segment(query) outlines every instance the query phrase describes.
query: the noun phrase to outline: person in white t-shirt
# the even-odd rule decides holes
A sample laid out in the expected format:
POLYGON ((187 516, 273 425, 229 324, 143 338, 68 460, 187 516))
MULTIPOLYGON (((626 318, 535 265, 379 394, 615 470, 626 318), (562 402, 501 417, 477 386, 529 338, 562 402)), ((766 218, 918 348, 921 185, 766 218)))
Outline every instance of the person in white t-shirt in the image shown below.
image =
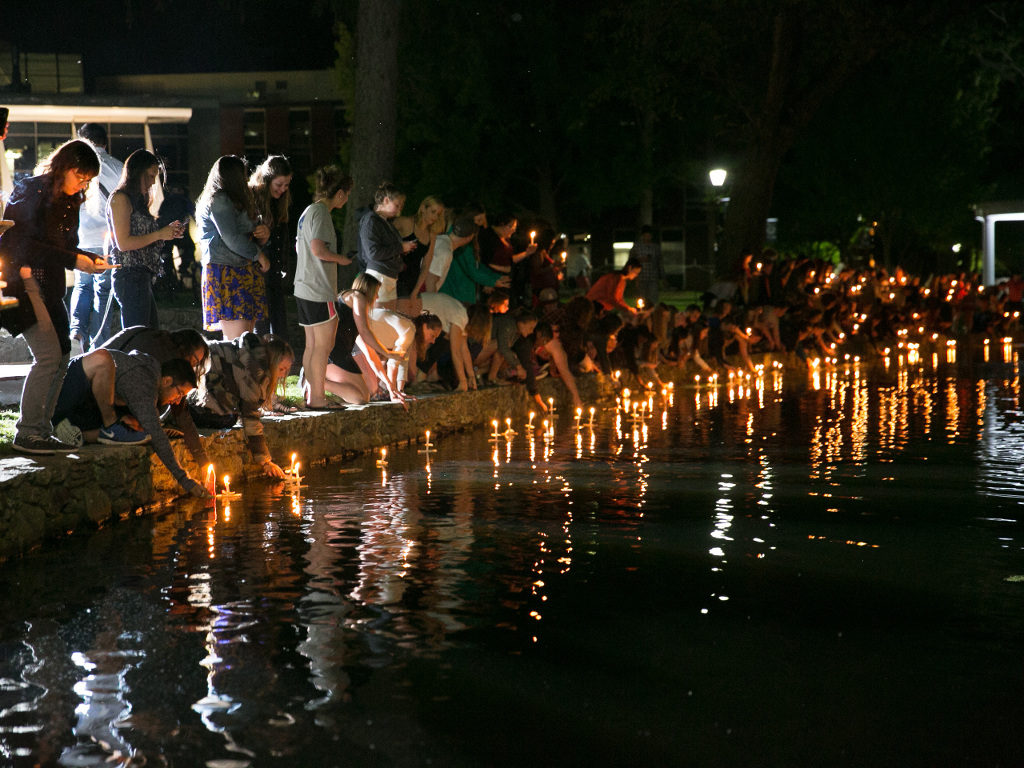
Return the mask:
POLYGON ((302 361, 306 406, 316 410, 331 410, 326 395, 325 385, 328 357, 333 347, 338 320, 335 299, 338 293, 338 265, 348 265, 352 260, 337 253, 337 237, 330 211, 343 207, 353 186, 352 178, 335 165, 318 169, 314 202, 306 208, 299 219, 296 240, 297 261, 294 284, 298 320, 305 333, 305 348, 302 361))

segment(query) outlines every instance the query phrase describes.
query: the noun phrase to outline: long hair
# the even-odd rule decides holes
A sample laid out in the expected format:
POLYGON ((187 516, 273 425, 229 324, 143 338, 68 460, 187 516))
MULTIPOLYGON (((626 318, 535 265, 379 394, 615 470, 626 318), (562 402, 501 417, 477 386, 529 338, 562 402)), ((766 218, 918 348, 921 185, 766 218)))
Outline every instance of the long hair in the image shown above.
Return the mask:
POLYGON ((430 227, 428 232, 432 235, 437 235, 446 231, 447 227, 447 221, 446 210, 443 202, 438 198, 434 196, 427 196, 421 201, 414 218, 415 225, 418 226, 425 215, 428 208, 435 206, 440 209, 439 214, 434 222, 430 227))
POLYGON ((197 202, 197 208, 208 208, 214 195, 221 191, 230 199, 236 210, 245 211, 254 222, 257 217, 254 201, 247 184, 245 159, 232 155, 227 155, 219 158, 211 168, 203 190, 197 202))
POLYGON ((278 367, 283 360, 287 359, 294 362, 295 354, 290 344, 281 337, 266 333, 261 339, 267 355, 268 375, 268 385, 265 391, 265 402, 270 402, 273 394, 277 389, 279 382, 277 371, 278 367))
POLYGON ((439 317, 433 314, 428 313, 424 313, 414 318, 415 332, 415 341, 417 356, 424 357, 427 347, 426 340, 424 334, 424 329, 428 328, 439 331, 443 329, 443 324, 439 317))
MULTIPOLYGON (((100 163, 97 154, 88 142, 78 139, 73 139, 62 144, 37 167, 37 174, 49 176, 51 185, 51 194, 55 198, 61 193, 67 172, 74 171, 83 175, 96 176, 100 169, 100 163)), ((73 196, 75 205, 80 206, 85 199, 85 193, 82 191, 73 196)))
POLYGON ((270 155, 257 167, 249 177, 248 184, 258 214, 262 215, 265 224, 272 226, 288 222, 291 202, 290 187, 280 197, 276 199, 271 196, 271 182, 278 177, 289 177, 293 175, 292 167, 284 155, 270 155))
POLYGON ((355 277, 349 290, 342 292, 342 296, 349 292, 357 292, 363 295, 369 308, 375 304, 380 288, 380 281, 364 272, 361 272, 355 277))
POLYGON ((465 333, 468 340, 475 341, 485 346, 491 337, 492 314, 489 307, 484 303, 476 303, 470 308, 468 321, 465 329, 465 333))
POLYGON ((163 177, 165 170, 163 162, 154 154, 144 149, 139 149, 130 154, 124 165, 118 186, 111 192, 122 192, 129 198, 133 211, 148 211, 150 206, 153 202, 153 186, 143 193, 142 186, 142 178, 147 171, 155 166, 160 169, 160 176, 163 177))

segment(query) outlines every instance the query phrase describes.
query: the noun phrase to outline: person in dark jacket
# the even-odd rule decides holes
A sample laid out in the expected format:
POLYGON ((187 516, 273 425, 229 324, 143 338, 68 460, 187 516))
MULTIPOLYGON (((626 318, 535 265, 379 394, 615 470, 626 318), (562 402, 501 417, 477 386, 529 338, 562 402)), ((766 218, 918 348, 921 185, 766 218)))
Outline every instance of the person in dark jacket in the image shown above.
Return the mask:
POLYGON ((20 301, 17 310, 3 313, 3 324, 14 335, 23 334, 33 355, 33 363, 25 380, 13 448, 18 452, 42 455, 73 451, 74 447, 61 442, 53 434, 52 416, 70 358, 70 321, 63 301, 66 285, 65 270, 76 269, 92 273, 111 268, 108 262, 78 248, 79 210, 89 183, 99 172, 99 159, 90 145, 82 140, 72 140, 60 146, 43 164, 41 173, 17 183, 4 215, 15 224, 0 237, 0 254, 3 258, 9 294, 20 301))

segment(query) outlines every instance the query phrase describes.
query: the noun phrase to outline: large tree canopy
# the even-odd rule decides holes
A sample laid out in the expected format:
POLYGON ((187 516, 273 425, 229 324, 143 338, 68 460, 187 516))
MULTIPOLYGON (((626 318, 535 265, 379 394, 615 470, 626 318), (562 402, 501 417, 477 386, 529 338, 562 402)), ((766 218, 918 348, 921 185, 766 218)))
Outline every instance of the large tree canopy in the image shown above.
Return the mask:
MULTIPOLYGON (((777 214, 791 239, 844 241, 855 227, 857 214, 878 220, 888 256, 901 259, 909 248, 938 248, 966 234, 955 229, 950 210, 961 210, 986 189, 986 150, 1000 130, 996 117, 1005 94, 999 85, 1021 72, 1018 54, 1024 21, 1011 5, 995 4, 992 12, 970 14, 955 0, 916 0, 883 4, 861 0, 677 0, 591 3, 585 16, 567 5, 528 0, 515 5, 451 0, 444 3, 404 3, 399 25, 395 175, 415 203, 425 194, 438 194, 455 206, 470 200, 536 214, 562 226, 598 228, 680 221, 686 201, 703 197, 709 165, 723 163, 730 169, 730 200, 718 270, 725 271, 742 250, 763 245, 765 217, 777 214)), ((358 66, 355 83, 372 78, 378 61, 358 66)))

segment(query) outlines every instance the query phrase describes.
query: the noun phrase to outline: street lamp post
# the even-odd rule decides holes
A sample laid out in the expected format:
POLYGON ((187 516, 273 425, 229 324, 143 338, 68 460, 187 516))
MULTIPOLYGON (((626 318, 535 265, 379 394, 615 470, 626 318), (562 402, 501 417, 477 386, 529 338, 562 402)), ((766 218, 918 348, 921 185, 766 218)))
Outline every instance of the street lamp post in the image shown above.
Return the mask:
POLYGON ((718 234, 719 206, 723 200, 721 192, 727 177, 727 170, 720 168, 715 168, 708 171, 709 180, 713 190, 713 200, 708 217, 708 238, 709 262, 716 270, 718 266, 718 234))

